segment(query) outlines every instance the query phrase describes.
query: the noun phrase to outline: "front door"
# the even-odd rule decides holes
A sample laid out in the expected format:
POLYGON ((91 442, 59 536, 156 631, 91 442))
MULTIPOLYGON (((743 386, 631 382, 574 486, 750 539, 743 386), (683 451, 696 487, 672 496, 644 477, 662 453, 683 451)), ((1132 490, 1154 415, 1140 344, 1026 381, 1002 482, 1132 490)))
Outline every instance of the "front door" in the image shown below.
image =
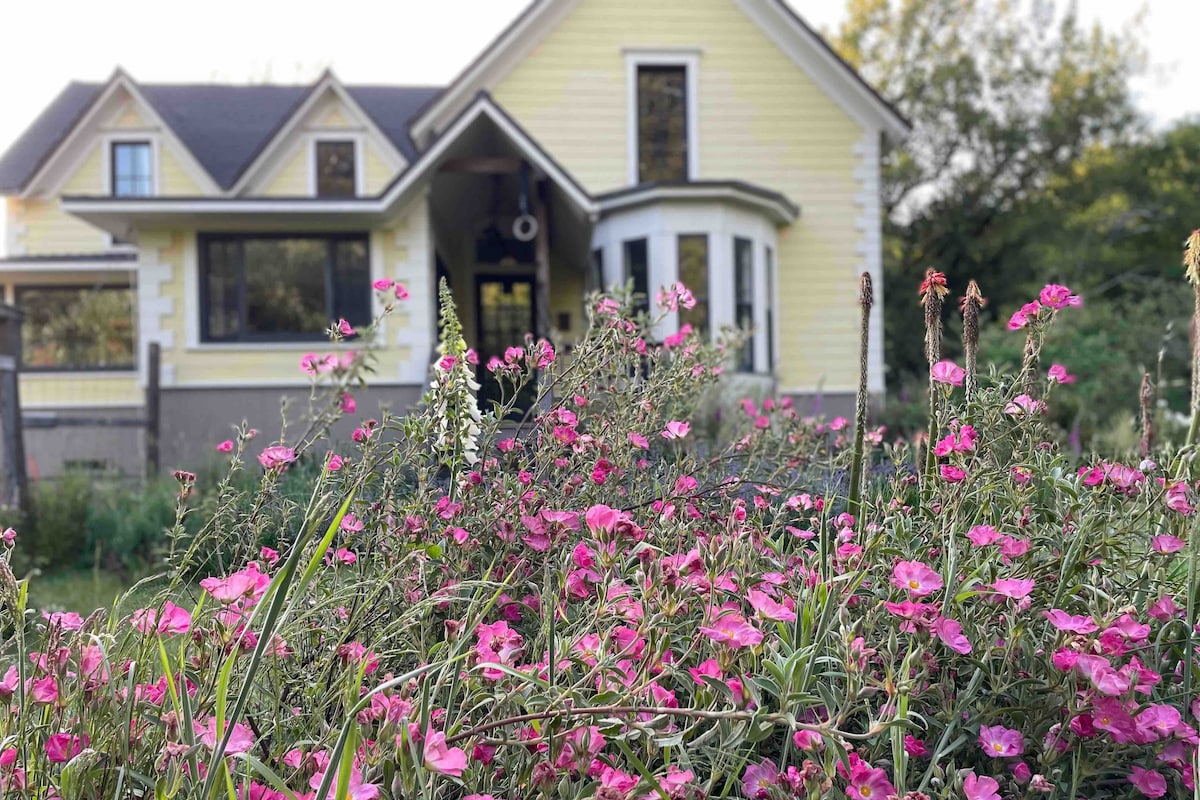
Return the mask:
MULTIPOLYGON (((476 279, 477 299, 477 350, 479 358, 479 405, 482 410, 490 410, 493 401, 501 400, 501 385, 485 366, 493 356, 503 359, 505 350, 510 347, 524 347, 525 336, 533 331, 535 322, 534 295, 534 279, 530 276, 514 276, 479 275, 476 279)), ((534 386, 532 381, 518 399, 517 408, 524 411, 533 400, 534 386)), ((510 383, 505 389, 505 394, 511 399, 512 388, 510 383)))

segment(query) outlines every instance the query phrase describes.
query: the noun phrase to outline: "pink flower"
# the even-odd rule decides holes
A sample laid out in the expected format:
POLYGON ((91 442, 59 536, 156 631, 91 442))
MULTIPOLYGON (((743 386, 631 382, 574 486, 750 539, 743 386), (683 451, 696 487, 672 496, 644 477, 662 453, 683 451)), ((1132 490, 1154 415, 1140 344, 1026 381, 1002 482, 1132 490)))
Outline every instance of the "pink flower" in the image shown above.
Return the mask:
POLYGON ((345 318, 340 318, 337 323, 336 326, 338 332, 341 336, 346 337, 354 336, 356 332, 350 323, 345 318))
POLYGON ((1163 797, 1166 793, 1167 787, 1166 782, 1162 775, 1154 770, 1146 770, 1137 766, 1132 766, 1128 781, 1132 784, 1145 796, 1149 798, 1156 798, 1163 797))
POLYGON ((989 756, 999 758, 1004 758, 1020 756, 1024 751, 1024 745, 1023 738, 1020 732, 997 725, 998 726, 981 726, 979 736, 979 744, 984 753, 989 756))
POLYGON ((934 633, 950 649, 961 654, 968 654, 973 650, 970 642, 962 632, 961 624, 952 619, 943 617, 935 621, 932 627, 934 633))
MULTIPOLYGON (((347 799, 352 800, 376 800, 381 797, 381 791, 378 785, 364 783, 361 767, 356 761, 351 767, 351 771, 347 786, 348 790, 347 799)), ((332 784, 335 788, 338 784, 340 766, 333 764, 328 764, 325 768, 320 770, 310 778, 309 787, 315 789, 319 789, 329 768, 334 770, 334 776, 332 784)), ((251 794, 249 800, 259 800, 251 794)), ((284 795, 280 794, 278 800, 283 800, 284 795)), ((268 800, 265 796, 260 800, 268 800)))
POLYGON ((739 614, 735 613, 726 613, 717 618, 712 626, 701 626, 698 630, 713 641, 726 644, 733 648, 739 648, 758 645, 763 639, 763 634, 739 614))
POLYGON ((647 438, 634 432, 628 432, 628 441, 634 446, 641 449, 649 449, 649 444, 647 438))
POLYGON ((1162 554, 1169 554, 1182 550, 1186 543, 1182 540, 1172 535, 1158 535, 1151 538, 1152 547, 1155 551, 1162 554))
POLYGON ((965 378, 965 370, 949 360, 943 360, 931 366, 931 379, 936 382, 946 384, 953 386, 962 386, 965 378))
POLYGON ((929 751, 924 742, 912 735, 905 735, 903 742, 905 752, 911 757, 918 758, 929 755, 929 751))
POLYGON ((191 615, 187 610, 175 605, 171 601, 166 601, 160 614, 158 610, 150 608, 137 610, 131 616, 131 623, 135 629, 144 634, 155 633, 161 635, 165 634, 174 635, 189 632, 191 624, 191 615))
POLYGON ((1051 382, 1062 384, 1069 384, 1076 382, 1076 376, 1069 373, 1063 365, 1059 364, 1053 364, 1048 371, 1048 377, 1051 382))
POLYGON ((342 411, 347 414, 353 414, 356 412, 357 406, 355 399, 350 393, 343 393, 340 399, 339 406, 342 411))
POLYGON ((1045 403, 1041 401, 1037 400, 1026 394, 1020 394, 1004 407, 1004 413, 1015 416, 1024 414, 1031 415, 1043 413, 1046 409, 1045 403))
POLYGON ((437 773, 460 778, 466 767, 466 754, 461 748, 447 747, 445 734, 439 731, 429 733, 425 739, 423 747, 423 757, 426 769, 437 773))
POLYGON ((65 733, 57 733, 48 737, 45 744, 45 750, 49 761, 53 763, 64 763, 78 755, 89 743, 88 736, 77 736, 65 733))
POLYGON ((373 282, 373 288, 378 291, 385 291, 393 287, 394 281, 387 278, 382 278, 373 282))
POLYGON ((259 571, 258 565, 252 561, 246 569, 235 572, 223 578, 209 577, 200 581, 200 586, 219 602, 225 605, 247 597, 256 602, 262 596, 270 582, 270 577, 259 571))
POLYGON ((666 425, 665 430, 661 431, 661 436, 666 439, 681 439, 686 437, 690 431, 690 423, 683 421, 669 421, 666 425))
POLYGON ((37 679, 32 682, 32 686, 30 694, 34 703, 51 704, 57 700, 59 695, 57 681, 53 675, 48 675, 40 679, 37 679))
POLYGON ((342 519, 339 525, 340 529, 349 533, 356 533, 362 531, 364 527, 363 522, 354 515, 347 513, 342 519))
POLYGON ((219 443, 216 447, 216 451, 223 453, 231 452, 234 448, 234 442, 228 439, 219 443))
POLYGON ((331 472, 335 472, 341 469, 344 464, 344 459, 339 455, 332 452, 328 452, 326 462, 327 469, 331 472))
POLYGON ((924 597, 943 587, 943 581, 940 575, 925 564, 918 561, 900 561, 894 566, 891 581, 893 585, 908 592, 909 596, 915 598, 924 597))
POLYGON ((13 547, 17 536, 17 532, 11 527, 7 527, 0 535, 0 541, 7 547, 13 547))
POLYGON ((295 461, 296 457, 295 449, 281 445, 274 445, 263 450, 258 457, 259 462, 265 469, 272 470, 278 470, 295 461))
MULTIPOLYGON (((223 735, 228 732, 229 740, 224 752, 226 756, 235 755, 247 752, 254 746, 255 737, 251 729, 244 724, 240 723, 233 725, 231 732, 226 721, 226 729, 222 731, 223 735)), ((203 724, 197 721, 194 725, 195 733, 199 736, 201 743, 214 750, 221 738, 217 734, 217 721, 216 717, 211 717, 203 724)))
POLYGON ((1007 535, 1003 535, 997 540, 1000 552, 1006 559, 1019 557, 1028 552, 1031 547, 1031 543, 1027 540, 1021 539, 1017 539, 1007 535))
POLYGON ((753 589, 747 592, 747 600, 756 613, 763 618, 787 623, 794 622, 797 617, 796 612, 791 608, 776 601, 764 592, 753 589))
POLYGON ((999 579, 990 586, 996 593, 1018 601, 1027 598, 1034 587, 1035 581, 1027 579, 999 579))
POLYGON ((395 295, 397 299, 403 301, 409 299, 410 294, 407 288, 402 283, 396 283, 395 288, 395 295))
POLYGON ((968 773, 964 779, 963 788, 967 800, 1002 800, 998 792, 999 784, 994 778, 983 776, 977 776, 973 771, 968 773))
POLYGON ((947 464, 941 466, 939 471, 942 479, 949 483, 958 483, 964 481, 967 475, 966 471, 956 466, 947 464))
POLYGON ((1059 609, 1051 609, 1042 613, 1057 630, 1083 634, 1093 633, 1099 629, 1098 625, 1089 616, 1075 616, 1059 609))
POLYGON ((1056 310, 1071 306, 1077 307, 1082 305, 1082 299, 1076 295, 1072 295, 1067 287, 1054 284, 1048 284, 1040 291, 1039 300, 1042 306, 1056 310))
POLYGON ((977 546, 985 546, 994 543, 1000 536, 999 532, 993 527, 989 525, 979 525, 971 528, 966 535, 971 542, 977 546))
POLYGON ((745 797, 754 800, 765 800, 770 797, 770 790, 778 781, 779 773, 774 763, 765 759, 760 764, 747 766, 743 776, 742 790, 745 797))
POLYGON ((1036 319, 1041 307, 1039 303, 1035 301, 1026 304, 1020 309, 1012 315, 1007 324, 1008 330, 1016 330, 1025 327, 1032 319, 1036 319))
POLYGON ((896 795, 896 789, 890 782, 885 771, 880 768, 873 768, 852 751, 849 755, 849 770, 846 769, 845 764, 839 761, 837 767, 838 772, 850 782, 845 791, 848 798, 867 800, 878 800, 896 795))

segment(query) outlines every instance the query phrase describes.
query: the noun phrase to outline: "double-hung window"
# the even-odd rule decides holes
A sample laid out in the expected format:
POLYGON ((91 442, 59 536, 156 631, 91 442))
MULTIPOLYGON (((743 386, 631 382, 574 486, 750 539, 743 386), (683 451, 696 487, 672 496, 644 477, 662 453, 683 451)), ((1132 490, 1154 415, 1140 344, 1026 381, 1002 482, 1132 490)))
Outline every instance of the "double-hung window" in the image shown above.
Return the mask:
POLYGON ((680 327, 689 323, 701 339, 707 339, 709 328, 709 240, 707 234, 682 234, 677 237, 678 265, 678 279, 692 294, 695 299, 695 305, 690 309, 680 306, 678 311, 680 327))
POLYGON ((317 197, 353 197, 357 195, 357 172, 356 143, 352 140, 320 140, 315 143, 315 192, 317 197))
POLYGON ((111 195, 115 197, 146 197, 154 194, 153 150, 150 141, 116 141, 111 143, 110 158, 110 179, 111 195))
POLYGON ((306 235, 247 235, 204 235, 200 237, 201 335, 204 342, 264 342, 320 340, 329 325, 342 317, 356 327, 369 324, 371 316, 370 263, 368 240, 366 234, 306 235))
POLYGON ((754 337, 748 333, 754 328, 754 271, 753 242, 749 239, 734 237, 734 284, 735 320, 737 326, 748 334, 738 359, 738 370, 752 372, 755 366, 754 351, 754 337))
POLYGON ((644 238, 625 241, 623 245, 625 279, 632 284, 632 291, 634 296, 633 309, 635 313, 649 313, 649 272, 648 241, 644 238))

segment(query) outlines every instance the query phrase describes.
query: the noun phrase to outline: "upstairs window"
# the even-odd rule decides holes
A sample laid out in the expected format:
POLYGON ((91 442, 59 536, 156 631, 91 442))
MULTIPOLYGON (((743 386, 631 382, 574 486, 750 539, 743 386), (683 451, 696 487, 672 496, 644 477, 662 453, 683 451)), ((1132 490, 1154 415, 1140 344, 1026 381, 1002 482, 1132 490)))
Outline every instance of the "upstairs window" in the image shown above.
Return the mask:
MULTIPOLYGON (((734 282, 735 322, 737 327, 748 333, 754 328, 754 282, 753 241, 739 237, 734 239, 734 282)), ((754 371, 754 337, 748 334, 738 360, 738 370, 748 372, 754 371)))
POLYGON ((115 197, 145 197, 154 194, 154 181, 151 144, 147 141, 123 141, 111 143, 111 194, 115 197))
POLYGON ((684 65, 653 65, 639 64, 636 69, 636 100, 637 182, 672 181, 685 181, 689 179, 688 102, 688 68, 684 65))
POLYGON ((354 197, 357 193, 357 185, 356 146, 354 141, 318 141, 315 146, 315 188, 317 197, 354 197))
POLYGON ((202 340, 208 342, 264 342, 322 340, 327 327, 342 317, 356 327, 371 323, 369 248, 365 234, 324 236, 210 235, 201 237, 200 252, 202 340))

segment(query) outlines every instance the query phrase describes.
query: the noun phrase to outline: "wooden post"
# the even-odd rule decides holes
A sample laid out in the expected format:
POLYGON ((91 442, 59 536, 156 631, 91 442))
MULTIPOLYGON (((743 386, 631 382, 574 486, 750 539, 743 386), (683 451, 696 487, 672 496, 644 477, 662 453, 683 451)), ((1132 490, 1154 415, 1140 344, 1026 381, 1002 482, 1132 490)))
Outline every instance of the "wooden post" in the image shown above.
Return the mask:
POLYGON ((28 485, 27 463, 24 448, 23 421, 19 395, 19 369, 22 358, 22 345, 21 328, 24 314, 12 306, 4 306, 0 315, 0 356, 5 362, 0 378, 4 385, 0 387, 0 403, 0 412, 6 416, 0 429, 6 441, 5 452, 8 482, 12 494, 5 500, 14 502, 26 518, 32 511, 32 500, 28 485))
POLYGON ((159 446, 161 407, 160 403, 161 347, 158 342, 150 342, 147 354, 147 379, 145 405, 146 409, 146 465, 147 475, 152 478, 157 476, 160 470, 160 459, 159 446))
POLYGON ((535 200, 535 211, 538 227, 535 252, 536 264, 535 318, 537 327, 536 336, 550 340, 550 258, 548 204, 548 186, 545 178, 540 178, 536 181, 535 200))

